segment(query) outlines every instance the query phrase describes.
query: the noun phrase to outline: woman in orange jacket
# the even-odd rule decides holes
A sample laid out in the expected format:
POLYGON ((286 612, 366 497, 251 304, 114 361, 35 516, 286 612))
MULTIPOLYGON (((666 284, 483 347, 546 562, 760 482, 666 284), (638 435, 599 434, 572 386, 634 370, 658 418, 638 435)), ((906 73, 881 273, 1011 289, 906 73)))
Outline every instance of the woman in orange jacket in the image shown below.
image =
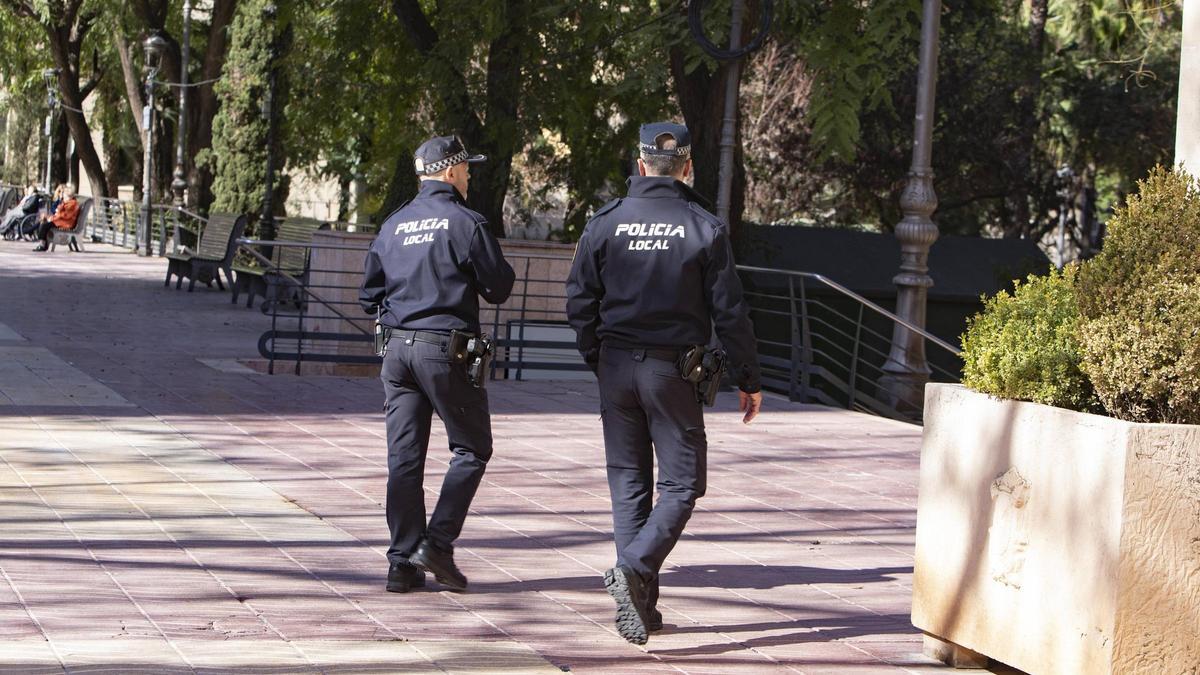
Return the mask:
POLYGON ((41 243, 33 250, 39 252, 48 250, 50 234, 52 228, 64 230, 69 230, 75 227, 79 211, 79 205, 73 190, 70 186, 61 186, 62 201, 52 215, 39 226, 38 237, 41 243))

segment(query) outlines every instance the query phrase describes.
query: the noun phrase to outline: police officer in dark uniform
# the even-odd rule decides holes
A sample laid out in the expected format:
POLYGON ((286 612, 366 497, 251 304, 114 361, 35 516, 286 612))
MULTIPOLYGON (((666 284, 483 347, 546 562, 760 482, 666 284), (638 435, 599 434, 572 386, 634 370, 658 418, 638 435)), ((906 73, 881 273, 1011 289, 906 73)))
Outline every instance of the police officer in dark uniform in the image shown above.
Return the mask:
POLYGON ((515 277, 484 217, 466 206, 470 165, 487 158, 469 155, 456 137, 436 137, 422 144, 414 156, 414 168, 422 184, 416 197, 387 218, 367 255, 359 302, 367 313, 378 314, 386 345, 381 375, 387 397, 385 406, 388 447, 387 521, 390 531, 388 591, 401 592, 425 585, 425 571, 430 571, 441 584, 455 590, 466 590, 467 580, 454 563, 453 547, 493 450, 488 401, 482 382, 469 381, 462 343, 481 335, 478 295, 492 303, 504 303, 511 291, 515 277), (433 412, 444 422, 452 455, 434 512, 426 523, 423 476, 433 412))
POLYGON ((603 206, 587 225, 580 239, 567 285, 569 321, 577 334, 579 350, 598 375, 608 476, 612 503, 617 562, 605 575, 605 586, 617 604, 616 630, 628 641, 644 645, 650 632, 662 628, 662 617, 657 608, 659 570, 681 535, 698 498, 705 493, 707 448, 702 409, 694 383, 684 380, 680 362, 693 347, 709 344, 713 325, 732 366, 747 424, 761 407, 760 378, 754 334, 735 267, 726 224, 706 210, 706 201, 683 182, 691 175, 690 134, 684 125, 660 123, 644 125, 640 132, 639 175, 629 179, 627 196, 603 206), (658 457, 658 505, 653 505, 654 457, 658 457))

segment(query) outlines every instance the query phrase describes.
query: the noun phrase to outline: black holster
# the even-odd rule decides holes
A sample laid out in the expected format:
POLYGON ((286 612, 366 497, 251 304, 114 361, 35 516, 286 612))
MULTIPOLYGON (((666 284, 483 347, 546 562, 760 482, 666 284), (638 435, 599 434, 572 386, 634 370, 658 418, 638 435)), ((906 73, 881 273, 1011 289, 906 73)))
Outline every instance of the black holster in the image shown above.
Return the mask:
POLYGON ((477 337, 472 337, 468 340, 465 348, 468 366, 467 370, 468 378, 472 385, 477 388, 482 388, 486 385, 489 369, 494 353, 494 342, 487 334, 477 337))
POLYGON ((704 345, 698 345, 693 347, 684 354, 679 363, 680 375, 686 380, 693 383, 696 388, 697 401, 706 406, 713 406, 722 381, 727 362, 726 352, 719 349, 710 351, 704 345))

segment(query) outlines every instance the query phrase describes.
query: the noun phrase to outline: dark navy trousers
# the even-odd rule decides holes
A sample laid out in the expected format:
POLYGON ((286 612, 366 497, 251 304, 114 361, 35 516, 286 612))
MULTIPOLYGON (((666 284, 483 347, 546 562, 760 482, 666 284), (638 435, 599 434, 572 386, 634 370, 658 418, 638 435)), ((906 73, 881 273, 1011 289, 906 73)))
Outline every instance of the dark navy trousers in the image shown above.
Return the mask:
POLYGON ((386 395, 385 408, 388 445, 388 472, 386 515, 391 537, 388 558, 393 563, 406 561, 424 538, 441 550, 451 553, 492 453, 492 436, 486 390, 470 385, 464 364, 452 363, 440 345, 415 341, 409 344, 394 337, 389 342, 381 373, 386 395), (432 416, 436 412, 446 427, 451 457, 435 508, 427 523, 423 480, 432 416))
POLYGON ((608 480, 611 494, 617 564, 630 567, 650 585, 652 606, 657 599, 658 574, 666 558, 676 544, 693 511, 696 500, 705 494, 707 445, 701 404, 697 401, 695 387, 681 378, 675 362, 648 356, 644 350, 626 350, 604 346, 601 351, 598 369, 608 480), (653 504, 654 489, 657 484, 658 502, 653 504), (657 482, 655 478, 655 457, 658 463, 657 482))

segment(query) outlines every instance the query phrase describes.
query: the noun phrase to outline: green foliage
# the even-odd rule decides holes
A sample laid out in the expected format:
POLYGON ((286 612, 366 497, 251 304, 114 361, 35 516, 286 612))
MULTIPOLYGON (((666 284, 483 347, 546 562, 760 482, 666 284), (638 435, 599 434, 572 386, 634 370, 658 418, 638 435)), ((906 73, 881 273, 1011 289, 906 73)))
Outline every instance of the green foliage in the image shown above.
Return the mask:
POLYGON ((262 11, 272 0, 243 0, 231 26, 229 49, 221 79, 214 86, 222 107, 214 120, 212 152, 203 159, 211 163, 214 176, 212 212, 241 214, 256 212, 261 205, 265 180, 268 125, 261 108, 267 92, 273 27, 262 11))
POLYGON ((1078 293, 1081 316, 1080 333, 1084 368, 1107 410, 1116 417, 1141 422, 1200 423, 1200 183, 1181 170, 1173 172, 1158 166, 1139 186, 1139 190, 1112 218, 1102 254, 1085 263, 1079 275, 1078 293))
POLYGON ((856 159, 863 114, 881 108, 893 112, 891 95, 888 86, 898 73, 905 72, 915 59, 920 27, 920 0, 882 0, 868 3, 832 2, 822 9, 822 3, 816 4, 808 30, 803 31, 802 46, 809 66, 816 74, 813 99, 809 110, 813 142, 818 147, 818 160, 836 158, 848 163, 856 159))
POLYGON ((1047 276, 1030 275, 1024 283, 1018 283, 1011 294, 1004 291, 986 301, 984 310, 970 320, 963 338, 964 384, 971 388, 997 397, 1030 401, 1077 410, 1090 410, 1096 407, 1095 392, 1080 367, 1081 353, 1076 331, 1078 312, 1074 291, 1076 268, 1069 265, 1064 272, 1053 271, 1047 276))

